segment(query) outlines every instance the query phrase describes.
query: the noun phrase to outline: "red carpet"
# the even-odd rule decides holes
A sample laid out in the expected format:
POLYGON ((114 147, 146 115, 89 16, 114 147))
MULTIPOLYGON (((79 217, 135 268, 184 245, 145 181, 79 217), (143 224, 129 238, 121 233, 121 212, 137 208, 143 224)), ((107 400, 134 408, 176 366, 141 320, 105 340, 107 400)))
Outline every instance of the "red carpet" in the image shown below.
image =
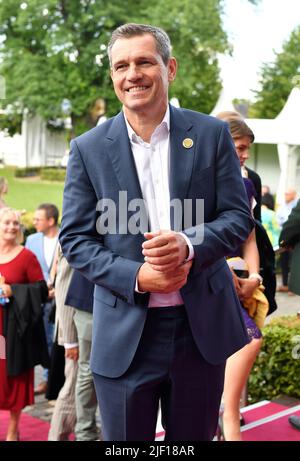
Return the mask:
POLYGON ((267 417, 284 410, 288 408, 285 406, 280 404, 267 401, 262 401, 262 402, 244 407, 241 411, 245 421, 245 424, 248 424, 263 418, 267 417))
MULTIPOLYGON (((267 401, 264 401, 251 405, 241 409, 246 424, 241 428, 243 441, 300 441, 300 431, 291 426, 288 421, 288 417, 293 414, 300 416, 300 405, 293 407, 287 407, 280 404, 267 401)), ((164 436, 163 429, 158 421, 156 436, 156 440, 159 441, 163 440, 164 436)))
MULTIPOLYGON (((288 417, 293 414, 300 416, 300 405, 293 407, 286 407, 272 402, 264 401, 244 408, 242 411, 246 424, 242 427, 242 437, 244 441, 300 441, 300 431, 292 427, 288 422, 288 417)), ((49 423, 24 413, 22 413, 20 423, 20 441, 47 441, 49 429, 49 423)), ((6 440, 5 439, 9 416, 9 412, 0 410, 0 441, 6 440)), ((157 429, 156 440, 163 440, 164 434, 159 417, 157 429)))
POLYGON ((265 401, 267 402, 260 402, 259 406, 246 407, 242 412, 245 419, 246 425, 242 427, 242 437, 244 441, 300 441, 300 431, 294 428, 289 424, 288 419, 290 415, 294 414, 300 417, 300 405, 293 407, 285 407, 285 406, 265 401))
MULTIPOLYGON (((33 417, 25 413, 22 413, 20 421, 20 441, 47 441, 48 437, 49 427, 49 423, 33 417)), ((0 441, 5 440, 6 436, 6 432, 8 424, 9 418, 9 412, 7 411, 0 410, 0 441)))

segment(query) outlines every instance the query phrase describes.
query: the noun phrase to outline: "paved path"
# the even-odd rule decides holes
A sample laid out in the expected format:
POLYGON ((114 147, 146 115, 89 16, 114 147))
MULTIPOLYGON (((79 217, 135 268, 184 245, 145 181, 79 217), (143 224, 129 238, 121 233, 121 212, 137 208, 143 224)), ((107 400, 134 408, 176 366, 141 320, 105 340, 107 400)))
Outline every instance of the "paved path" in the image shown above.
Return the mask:
MULTIPOLYGON (((297 312, 300 312, 300 296, 296 295, 291 296, 287 293, 276 292, 276 299, 278 307, 278 309, 273 313, 269 316, 267 317, 266 322, 267 324, 272 319, 276 317, 282 316, 293 315, 297 315, 297 312)), ((279 285, 281 280, 277 279, 277 285, 279 285)))

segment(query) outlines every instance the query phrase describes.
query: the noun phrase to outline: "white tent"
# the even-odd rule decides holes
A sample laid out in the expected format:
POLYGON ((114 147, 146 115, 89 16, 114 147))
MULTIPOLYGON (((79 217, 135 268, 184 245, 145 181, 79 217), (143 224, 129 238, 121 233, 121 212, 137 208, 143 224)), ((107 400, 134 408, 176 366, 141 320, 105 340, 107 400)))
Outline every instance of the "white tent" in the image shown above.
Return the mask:
POLYGON ((61 164, 61 161, 68 147, 66 137, 66 131, 58 132, 47 130, 46 124, 39 116, 30 117, 24 112, 22 124, 21 134, 17 134, 12 137, 8 136, 4 133, 0 131, 0 159, 3 165, 14 165, 19 167, 42 166, 57 166, 61 164))
MULTIPOLYGON (((253 131, 255 135, 255 144, 259 146, 259 152, 261 156, 261 171, 258 171, 262 177, 264 172, 266 177, 270 176, 270 170, 272 170, 274 178, 274 186, 276 184, 276 195, 278 204, 282 202, 285 190, 290 187, 296 188, 300 194, 300 183, 299 179, 300 173, 299 169, 300 147, 300 89, 295 86, 291 92, 283 109, 274 119, 246 119, 245 121, 253 131), (275 145, 277 152, 277 158, 270 159, 265 162, 263 160, 264 150, 267 151, 267 145, 275 145), (275 167, 278 161, 278 170, 275 174, 275 167)), ((215 115, 219 112, 227 110, 234 110, 232 103, 223 91, 211 115, 215 115)))

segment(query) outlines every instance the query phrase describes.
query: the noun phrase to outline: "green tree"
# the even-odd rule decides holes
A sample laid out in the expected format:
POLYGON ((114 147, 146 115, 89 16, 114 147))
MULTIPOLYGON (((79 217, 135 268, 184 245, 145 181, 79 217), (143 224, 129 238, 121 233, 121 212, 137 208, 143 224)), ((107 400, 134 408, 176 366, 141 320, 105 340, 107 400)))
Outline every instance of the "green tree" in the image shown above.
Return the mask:
MULTIPOLYGON (((93 125, 90 114, 96 98, 104 98, 107 102, 109 114, 115 113, 119 107, 114 96, 108 70, 108 60, 106 56, 106 47, 111 30, 130 19, 134 22, 138 17, 133 13, 145 10, 146 0, 128 0, 125 10, 123 0, 105 1, 85 0, 31 0, 27 2, 16 0, 0 0, 0 33, 3 37, 1 52, 2 62, 0 73, 5 76, 7 90, 5 104, 10 106, 10 115, 24 108, 28 109, 31 114, 38 114, 48 121, 60 119, 63 117, 62 102, 65 98, 71 102, 71 114, 73 125, 77 133, 81 132, 93 125)), ((139 18, 143 16, 139 13, 139 18)))
POLYGON ((221 15, 223 2, 216 0, 200 0, 194 1, 167 0, 158 2, 154 8, 151 4, 152 22, 166 30, 170 36, 173 46, 173 52, 178 62, 178 73, 175 81, 171 88, 171 94, 179 99, 181 106, 208 113, 212 110, 219 96, 221 89, 221 82, 219 78, 219 70, 217 54, 230 50, 226 34, 222 27, 221 15))
POLYGON ((284 105, 293 87, 300 82, 300 25, 291 33, 290 38, 283 44, 283 48, 281 52, 276 54, 275 62, 263 64, 261 75, 261 90, 256 92, 256 102, 251 108, 251 116, 263 118, 272 118, 276 117, 284 105))
POLYGON ((1 106, 9 108, 9 116, 0 117, 0 128, 7 127, 13 134, 20 126, 21 115, 25 108, 32 114, 40 114, 53 127, 60 128, 59 121, 63 119, 62 101, 67 100, 71 103, 70 114, 75 135, 79 134, 94 125, 93 110, 97 98, 103 98, 107 104, 107 115, 114 115, 121 107, 114 94, 109 74, 109 65, 105 50, 112 30, 125 22, 146 22, 164 27, 170 35, 174 45, 174 53, 178 59, 179 67, 178 77, 171 90, 171 94, 178 97, 182 106, 210 113, 218 97, 221 88, 217 55, 230 49, 222 24, 221 16, 224 0, 152 0, 127 0, 126 4, 121 0, 15 0, 0 0, 0 72, 6 79, 6 99, 1 106))

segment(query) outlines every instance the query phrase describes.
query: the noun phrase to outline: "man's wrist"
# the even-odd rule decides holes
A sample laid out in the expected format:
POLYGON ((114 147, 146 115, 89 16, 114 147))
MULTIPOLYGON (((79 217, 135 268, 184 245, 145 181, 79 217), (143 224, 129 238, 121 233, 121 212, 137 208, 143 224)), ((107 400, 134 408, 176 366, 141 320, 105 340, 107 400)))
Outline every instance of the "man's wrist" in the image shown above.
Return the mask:
POLYGON ((140 266, 138 270, 136 275, 135 288, 135 292, 138 293, 143 294, 147 293, 145 291, 141 291, 139 288, 139 282, 138 280, 139 272, 142 266, 140 266))
POLYGON ((189 261, 194 258, 194 249, 192 244, 191 244, 190 240, 187 236, 187 235, 182 232, 179 232, 180 235, 182 235, 186 242, 187 246, 187 256, 184 261, 185 262, 189 261))
POLYGON ((258 273, 250 273, 248 279, 252 280, 251 279, 257 280, 259 283, 258 287, 259 285, 260 287, 263 283, 263 279, 262 276, 258 273))

